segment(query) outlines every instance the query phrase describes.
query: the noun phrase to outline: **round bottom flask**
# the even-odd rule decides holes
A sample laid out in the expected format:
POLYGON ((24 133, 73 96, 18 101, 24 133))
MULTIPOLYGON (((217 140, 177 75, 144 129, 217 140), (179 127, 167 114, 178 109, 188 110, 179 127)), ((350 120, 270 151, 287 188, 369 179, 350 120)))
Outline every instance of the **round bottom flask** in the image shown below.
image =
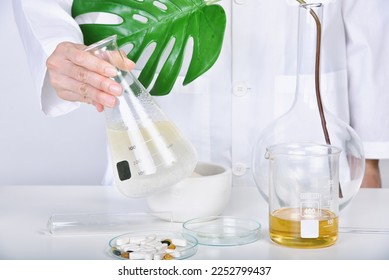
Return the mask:
MULTIPOLYGON (((332 145, 340 149, 339 166, 339 209, 341 210, 349 203, 359 190, 364 175, 365 161, 362 143, 355 131, 347 124, 323 108, 319 109, 321 101, 317 96, 318 86, 318 50, 321 46, 317 42, 322 16, 322 4, 309 4, 299 6, 299 21, 297 71, 297 83, 295 99, 292 108, 284 115, 277 119, 265 129, 255 144, 253 156, 253 173, 256 184, 262 196, 268 201, 269 193, 269 161, 265 157, 268 148, 276 144, 297 143, 311 143, 332 145)), ((330 60, 325 62, 329 64, 330 60)))

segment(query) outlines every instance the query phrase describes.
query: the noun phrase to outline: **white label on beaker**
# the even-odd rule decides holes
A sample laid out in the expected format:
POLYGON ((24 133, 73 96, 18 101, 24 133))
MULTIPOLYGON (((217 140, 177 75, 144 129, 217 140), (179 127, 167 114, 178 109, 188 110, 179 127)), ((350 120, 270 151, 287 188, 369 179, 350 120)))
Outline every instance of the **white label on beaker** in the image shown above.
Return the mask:
POLYGON ((318 238, 319 236, 319 221, 317 220, 301 220, 300 225, 300 234, 301 238, 318 238))

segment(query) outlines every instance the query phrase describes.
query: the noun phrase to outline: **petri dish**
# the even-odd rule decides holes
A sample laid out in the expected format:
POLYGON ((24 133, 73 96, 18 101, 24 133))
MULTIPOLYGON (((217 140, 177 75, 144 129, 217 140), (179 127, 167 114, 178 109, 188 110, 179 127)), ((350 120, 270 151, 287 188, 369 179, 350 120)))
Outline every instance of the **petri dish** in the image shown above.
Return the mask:
POLYGON ((136 231, 120 235, 113 238, 109 241, 110 253, 111 256, 119 259, 128 260, 180 260, 189 258, 197 253, 198 243, 197 239, 195 237, 182 232, 168 231, 152 231, 136 231))
POLYGON ((228 216, 211 216, 207 217, 202 217, 189 220, 183 223, 183 232, 196 238, 201 245, 222 246, 234 246, 248 244, 257 241, 260 237, 260 232, 261 224, 255 220, 228 216))

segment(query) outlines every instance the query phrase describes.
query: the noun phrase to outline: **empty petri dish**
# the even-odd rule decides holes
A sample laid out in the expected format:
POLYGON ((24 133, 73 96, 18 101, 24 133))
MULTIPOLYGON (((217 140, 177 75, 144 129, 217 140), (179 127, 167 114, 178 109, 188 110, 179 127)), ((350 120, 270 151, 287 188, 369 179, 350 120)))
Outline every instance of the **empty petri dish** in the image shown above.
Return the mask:
POLYGON ((211 216, 207 217, 202 217, 189 220, 183 223, 183 232, 195 237, 200 245, 225 246, 233 246, 251 243, 257 241, 260 237, 260 232, 261 224, 255 220, 228 216, 211 216))
POLYGON ((109 242, 111 256, 119 259, 142 260, 175 260, 186 259, 196 254, 198 242, 196 238, 185 233, 170 231, 134 231, 134 232, 123 234, 112 238, 109 242))

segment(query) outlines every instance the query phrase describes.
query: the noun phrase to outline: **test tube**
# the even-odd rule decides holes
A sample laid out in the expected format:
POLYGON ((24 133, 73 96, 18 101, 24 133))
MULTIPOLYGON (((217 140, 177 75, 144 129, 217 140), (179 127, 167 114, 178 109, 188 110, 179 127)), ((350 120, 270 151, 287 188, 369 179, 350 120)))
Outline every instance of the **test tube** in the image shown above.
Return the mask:
POLYGON ((151 212, 149 213, 144 212, 140 213, 95 213, 55 214, 51 215, 47 223, 48 233, 52 235, 88 235, 114 233, 127 232, 138 230, 143 230, 148 228, 153 229, 171 229, 173 226, 172 214, 169 212, 151 212))

